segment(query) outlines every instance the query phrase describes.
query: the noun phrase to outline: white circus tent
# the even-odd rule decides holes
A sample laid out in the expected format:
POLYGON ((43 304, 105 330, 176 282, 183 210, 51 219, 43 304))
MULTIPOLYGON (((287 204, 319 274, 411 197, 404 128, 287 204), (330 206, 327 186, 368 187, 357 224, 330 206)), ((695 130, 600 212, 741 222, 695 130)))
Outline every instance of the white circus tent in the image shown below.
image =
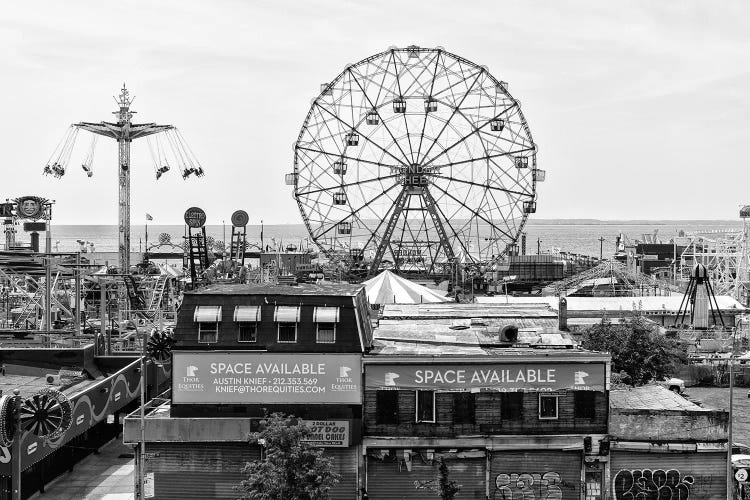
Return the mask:
POLYGON ((429 303, 450 302, 451 299, 441 295, 439 291, 431 289, 410 281, 395 274, 386 269, 377 276, 363 283, 366 287, 366 293, 370 304, 410 304, 429 303))

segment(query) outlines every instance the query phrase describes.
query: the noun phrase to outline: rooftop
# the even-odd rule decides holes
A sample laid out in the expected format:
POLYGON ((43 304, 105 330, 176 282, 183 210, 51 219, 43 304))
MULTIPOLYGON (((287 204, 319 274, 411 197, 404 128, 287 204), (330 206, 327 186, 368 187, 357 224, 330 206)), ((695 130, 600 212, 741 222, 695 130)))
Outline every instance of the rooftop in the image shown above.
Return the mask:
POLYGON ((712 411, 711 409, 699 406, 680 395, 660 385, 654 384, 648 384, 648 385, 626 389, 613 389, 610 393, 610 409, 635 410, 670 410, 693 411, 699 412, 712 411))
POLYGON ((541 297, 536 302, 516 303, 507 304, 502 302, 465 304, 451 303, 427 304, 388 304, 384 306, 381 317, 385 319, 443 319, 466 318, 550 318, 556 321, 557 313, 547 302, 545 297, 541 297))
POLYGON ((467 304, 446 303, 442 304, 389 304, 384 307, 377 327, 373 333, 375 344, 372 354, 419 356, 453 355, 460 356, 498 356, 531 354, 542 350, 573 351, 575 344, 568 333, 559 331, 557 315, 547 304, 467 304), (503 328, 512 325, 518 328, 517 342, 512 345, 500 341, 500 333, 503 328))
POLYGON ((522 344, 557 346, 572 346, 573 342, 567 334, 557 330, 557 321, 546 319, 525 319, 491 320, 477 318, 473 319, 435 320, 381 320, 378 327, 374 331, 374 338, 384 340, 404 341, 449 344, 487 345, 499 343, 499 335, 502 328, 509 325, 514 325, 519 328, 518 337, 518 342, 522 344))
POLYGON ((444 343, 436 344, 375 339, 373 348, 365 360, 379 357, 394 356, 429 358, 461 357, 474 358, 486 358, 488 362, 496 360, 492 358, 503 358, 510 361, 519 362, 523 359, 530 359, 551 358, 557 361, 569 360, 574 361, 607 361, 611 357, 607 354, 589 351, 574 347, 566 348, 549 348, 520 345, 509 347, 495 347, 466 344, 448 344, 444 343))
POLYGON ((30 375, 9 374, 4 376, 0 375, 0 391, 5 395, 12 395, 14 389, 19 389, 21 397, 27 398, 35 394, 40 390, 44 388, 50 388, 59 390, 67 396, 71 396, 85 390, 93 384, 105 378, 101 376, 96 379, 92 379, 86 376, 83 376, 70 379, 62 379, 60 384, 48 384, 46 380, 46 376, 30 375))
POLYGON ((221 295, 279 295, 302 296, 355 296, 364 285, 358 285, 333 283, 307 284, 307 283, 294 286, 289 285, 269 284, 216 284, 210 285, 191 291, 186 291, 185 294, 190 295, 204 295, 208 294, 221 295))
MULTIPOLYGON (((677 312, 683 299, 683 294, 665 296, 632 296, 610 297, 567 297, 567 305, 568 311, 596 311, 607 310, 611 311, 640 309, 644 311, 662 311, 677 312)), ((547 305, 556 311, 558 307, 558 296, 501 296, 485 297, 479 296, 474 299, 480 305, 486 306, 499 303, 512 305, 518 307, 531 304, 539 305, 540 304, 547 305)), ((744 311, 744 307, 731 296, 717 295, 716 299, 720 310, 725 311, 737 310, 744 311)))

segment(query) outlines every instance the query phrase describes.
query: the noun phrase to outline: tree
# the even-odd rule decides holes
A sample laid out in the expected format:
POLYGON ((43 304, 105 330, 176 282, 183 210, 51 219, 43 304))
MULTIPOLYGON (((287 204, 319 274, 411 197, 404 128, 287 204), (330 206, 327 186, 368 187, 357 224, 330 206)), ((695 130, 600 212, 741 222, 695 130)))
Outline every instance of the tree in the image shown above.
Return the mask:
POLYGON ((613 324, 605 318, 601 323, 587 328, 583 334, 582 347, 589 350, 609 352, 612 356, 613 372, 621 372, 622 380, 634 385, 643 385, 652 380, 660 380, 673 374, 678 363, 686 361, 686 350, 677 340, 664 337, 641 316, 636 315, 618 324, 613 324))
POLYGON ((441 455, 438 460, 439 467, 438 468, 437 479, 424 482, 420 481, 416 481, 415 484, 417 489, 428 489, 436 493, 443 500, 454 500, 455 496, 461 490, 461 485, 457 484, 455 481, 449 480, 449 469, 444 459, 441 455))
POLYGON ((247 499, 260 500, 324 500, 328 498, 329 490, 340 481, 341 476, 335 472, 332 458, 323 456, 323 449, 309 444, 303 440, 312 432, 304 423, 293 416, 274 412, 261 422, 261 430, 250 434, 248 440, 252 444, 260 444, 265 452, 265 457, 246 464, 242 472, 248 476, 236 489, 247 499))

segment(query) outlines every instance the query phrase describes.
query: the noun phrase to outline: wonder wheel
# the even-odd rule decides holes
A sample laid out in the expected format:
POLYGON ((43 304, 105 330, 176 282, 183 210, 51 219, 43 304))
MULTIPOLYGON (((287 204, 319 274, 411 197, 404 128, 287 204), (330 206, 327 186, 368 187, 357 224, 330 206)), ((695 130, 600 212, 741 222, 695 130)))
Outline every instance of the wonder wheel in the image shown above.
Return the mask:
POLYGON ((544 179, 545 171, 537 169, 536 147, 518 101, 510 95, 507 84, 491 75, 488 69, 444 50, 412 46, 405 48, 394 48, 347 66, 333 81, 321 85, 320 94, 314 98, 294 147, 294 171, 286 176, 312 239, 329 258, 342 261, 368 275, 388 266, 401 271, 432 274, 445 272, 453 263, 482 264, 493 262, 513 248, 530 214, 536 211, 536 184, 544 179))

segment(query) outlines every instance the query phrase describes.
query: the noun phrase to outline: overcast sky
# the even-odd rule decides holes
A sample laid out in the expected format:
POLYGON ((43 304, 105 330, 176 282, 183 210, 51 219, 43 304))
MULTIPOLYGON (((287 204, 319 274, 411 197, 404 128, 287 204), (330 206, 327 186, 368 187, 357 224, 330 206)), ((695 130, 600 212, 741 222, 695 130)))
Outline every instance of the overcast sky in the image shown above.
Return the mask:
POLYGON ((60 180, 40 175, 42 167, 71 122, 112 120, 113 100, 124 80, 135 96, 136 120, 176 125, 206 170, 206 177, 183 181, 174 169, 157 182, 144 140, 133 142, 132 219, 138 225, 148 211, 158 224, 178 223, 189 205, 203 206, 214 225, 239 208, 249 211, 252 222, 300 223, 298 208, 282 178, 292 169, 292 145, 321 82, 330 81, 347 65, 396 45, 440 46, 488 68, 521 103, 539 150, 538 163, 548 174, 539 191, 537 218, 660 219, 736 219, 739 204, 750 203, 748 156, 750 133, 750 1, 539 2, 473 1, 211 1, 108 2, 96 1, 7 2, 0 17, 0 79, 2 162, 0 182, 3 198, 35 193, 56 200, 55 223, 112 224, 117 222, 116 148, 115 141, 100 139, 94 163, 94 178, 88 179, 79 167, 89 142, 82 132, 67 175, 60 180))

